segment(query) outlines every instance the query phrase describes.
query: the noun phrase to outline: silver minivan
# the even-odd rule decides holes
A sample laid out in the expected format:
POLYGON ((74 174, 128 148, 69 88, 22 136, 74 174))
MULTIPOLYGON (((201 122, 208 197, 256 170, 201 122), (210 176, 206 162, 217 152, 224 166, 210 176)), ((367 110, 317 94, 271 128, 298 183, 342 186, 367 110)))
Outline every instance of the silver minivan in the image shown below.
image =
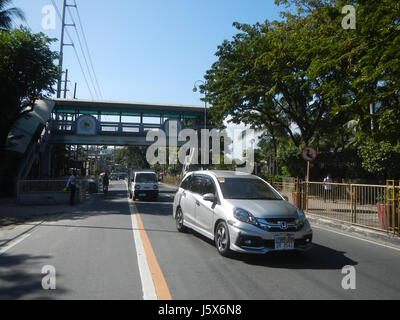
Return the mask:
POLYGON ((257 176, 236 171, 207 171, 191 172, 185 175, 174 198, 173 213, 178 231, 182 232, 189 228, 213 240, 220 254, 227 257, 232 251, 248 253, 257 253, 261 254, 271 251, 298 250, 304 251, 311 248, 313 231, 303 212, 291 204, 269 184, 257 176))

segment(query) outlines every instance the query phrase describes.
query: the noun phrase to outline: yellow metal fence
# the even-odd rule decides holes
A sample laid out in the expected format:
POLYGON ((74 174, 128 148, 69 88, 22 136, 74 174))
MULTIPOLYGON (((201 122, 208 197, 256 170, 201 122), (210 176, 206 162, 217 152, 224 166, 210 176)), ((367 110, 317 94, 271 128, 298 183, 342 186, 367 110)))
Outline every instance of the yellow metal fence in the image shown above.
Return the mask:
POLYGON ((355 184, 312 182, 307 182, 295 179, 291 182, 270 182, 280 193, 287 197, 290 202, 303 210, 307 213, 316 215, 382 231, 385 231, 400 235, 400 181, 388 180, 386 185, 373 185, 355 184))

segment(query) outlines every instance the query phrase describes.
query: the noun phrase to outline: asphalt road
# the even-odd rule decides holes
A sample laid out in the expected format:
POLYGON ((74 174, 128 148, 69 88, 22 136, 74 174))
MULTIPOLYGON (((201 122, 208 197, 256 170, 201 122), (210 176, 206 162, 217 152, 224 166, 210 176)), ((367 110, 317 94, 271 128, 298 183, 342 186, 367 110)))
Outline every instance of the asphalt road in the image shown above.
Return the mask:
POLYGON ((11 230, 0 230, 0 299, 143 299, 150 283, 150 291, 160 287, 160 282, 164 281, 172 299, 190 300, 195 299, 261 300, 268 299, 400 299, 400 250, 384 246, 320 228, 314 228, 314 249, 305 253, 287 252, 266 254, 262 256, 236 255, 229 259, 219 255, 212 242, 197 234, 177 232, 172 215, 174 189, 161 184, 159 202, 136 201, 132 209, 129 204, 125 183, 121 181, 112 181, 108 195, 96 194, 75 213, 53 216, 37 224, 32 223, 19 226, 11 230), (42 268, 47 265, 54 266, 56 273, 56 290, 46 290, 42 289, 42 268), (342 289, 342 280, 346 275, 341 272, 344 266, 354 266, 356 274, 356 289, 342 289), (138 222, 142 221, 144 229, 135 225, 137 215, 131 213, 135 208, 139 215, 138 222), (162 272, 158 275, 152 271, 158 268, 162 272), (143 259, 142 246, 148 260, 143 259), (139 231, 143 241, 139 240, 139 231), (149 258, 153 252, 154 259, 149 258))

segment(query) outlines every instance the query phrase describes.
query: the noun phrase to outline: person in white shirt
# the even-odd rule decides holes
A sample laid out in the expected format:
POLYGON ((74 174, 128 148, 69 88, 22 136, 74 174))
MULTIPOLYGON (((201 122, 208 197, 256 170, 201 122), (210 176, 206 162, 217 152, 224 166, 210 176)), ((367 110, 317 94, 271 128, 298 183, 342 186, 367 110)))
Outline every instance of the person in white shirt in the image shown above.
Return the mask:
MULTIPOLYGON (((327 198, 329 199, 330 197, 333 201, 332 185, 328 184, 325 184, 323 185, 324 189, 324 193, 323 195, 324 201, 325 203, 327 198)), ((328 173, 327 177, 325 177, 323 181, 329 183, 333 183, 333 180, 330 173, 328 173)))
POLYGON ((66 185, 66 188, 69 188, 70 192, 70 205, 74 205, 74 202, 76 190, 76 185, 77 179, 75 170, 73 170, 70 176, 66 185))

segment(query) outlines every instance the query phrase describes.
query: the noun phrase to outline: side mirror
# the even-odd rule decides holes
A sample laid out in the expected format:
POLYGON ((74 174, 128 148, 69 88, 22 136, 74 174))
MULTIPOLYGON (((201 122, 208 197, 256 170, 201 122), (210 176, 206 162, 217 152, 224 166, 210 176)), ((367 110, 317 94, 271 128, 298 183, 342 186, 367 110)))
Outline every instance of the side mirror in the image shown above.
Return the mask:
POLYGON ((213 202, 217 201, 216 200, 216 199, 215 195, 211 193, 208 193, 203 196, 203 200, 213 202))
POLYGON ((287 196, 283 196, 283 197, 286 201, 290 201, 289 200, 287 196))

